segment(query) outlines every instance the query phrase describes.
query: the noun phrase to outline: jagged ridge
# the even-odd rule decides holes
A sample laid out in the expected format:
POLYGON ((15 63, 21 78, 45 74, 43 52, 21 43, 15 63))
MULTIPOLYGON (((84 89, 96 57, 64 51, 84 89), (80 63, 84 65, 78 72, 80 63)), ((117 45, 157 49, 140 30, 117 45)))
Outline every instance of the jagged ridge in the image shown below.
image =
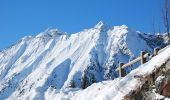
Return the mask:
POLYGON ((94 76, 95 81, 99 82, 100 81, 109 79, 113 79, 118 76, 115 70, 116 67, 119 62, 128 62, 128 60, 138 56, 141 50, 151 51, 155 46, 160 46, 164 45, 163 43, 158 45, 153 42, 149 44, 146 40, 151 38, 150 37, 141 33, 133 31, 124 25, 120 26, 110 27, 106 26, 103 22, 99 22, 94 28, 89 29, 70 35, 57 29, 49 29, 41 33, 34 37, 30 36, 29 37, 25 37, 19 42, 10 48, 0 52, 0 99, 10 98, 11 99, 27 99, 25 98, 34 99, 44 99, 43 95, 48 88, 52 87, 56 89, 61 90, 69 87, 71 82, 74 82, 75 87, 81 88, 82 84, 81 81, 83 76, 85 75, 88 81, 88 85, 92 84, 91 80, 91 76, 94 76), (138 43, 138 45, 135 44, 138 43))

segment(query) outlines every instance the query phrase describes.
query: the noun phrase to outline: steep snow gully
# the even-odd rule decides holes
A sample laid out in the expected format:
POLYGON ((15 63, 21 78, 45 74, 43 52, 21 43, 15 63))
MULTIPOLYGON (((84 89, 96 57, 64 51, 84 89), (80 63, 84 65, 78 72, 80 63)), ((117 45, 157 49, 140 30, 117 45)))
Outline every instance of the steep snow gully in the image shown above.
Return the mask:
MULTIPOLYGON (((62 32, 57 29, 48 29, 41 33, 36 36, 27 36, 23 38, 16 44, 0 52, 0 100, 8 99, 9 100, 45 100, 43 99, 49 100, 53 99, 48 97, 49 94, 56 99, 62 99, 63 94, 67 99, 75 93, 81 90, 82 87, 86 88, 88 86, 93 85, 86 90, 87 91, 95 85, 94 82, 99 82, 103 81, 102 84, 98 84, 97 87, 107 83, 111 85, 116 83, 118 81, 104 81, 104 80, 109 80, 114 79, 119 75, 115 70, 119 62, 127 62, 132 59, 138 56, 141 50, 145 51, 152 52, 154 47, 162 47, 166 45, 164 35, 151 35, 142 33, 128 28, 126 25, 110 27, 106 25, 102 22, 100 22, 91 29, 86 29, 80 32, 71 35, 66 33, 67 32, 62 32)), ((138 65, 131 67, 132 69, 126 69, 127 73, 138 65)))

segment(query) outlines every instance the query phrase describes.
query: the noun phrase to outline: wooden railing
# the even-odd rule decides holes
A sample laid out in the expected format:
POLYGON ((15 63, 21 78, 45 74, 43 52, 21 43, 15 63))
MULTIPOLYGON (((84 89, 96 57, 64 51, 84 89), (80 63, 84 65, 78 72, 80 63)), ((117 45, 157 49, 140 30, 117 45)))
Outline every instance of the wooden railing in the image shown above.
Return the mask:
MULTIPOLYGON (((133 60, 125 64, 123 63, 119 63, 119 65, 117 69, 115 70, 119 72, 119 77, 124 77, 125 75, 125 71, 123 70, 129 66, 131 66, 131 65, 140 61, 141 64, 143 64, 147 62, 147 58, 151 55, 150 54, 143 51, 142 50, 140 56, 133 60)), ((153 56, 156 56, 158 54, 159 48, 154 48, 154 52, 153 56)))

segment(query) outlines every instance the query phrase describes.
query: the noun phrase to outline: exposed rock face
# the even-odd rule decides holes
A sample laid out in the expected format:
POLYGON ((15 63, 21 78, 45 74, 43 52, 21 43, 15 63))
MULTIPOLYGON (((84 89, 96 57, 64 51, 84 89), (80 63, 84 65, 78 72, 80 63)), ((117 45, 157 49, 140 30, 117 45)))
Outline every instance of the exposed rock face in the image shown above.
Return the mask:
POLYGON ((156 92, 160 94, 161 94, 162 91, 164 87, 163 87, 165 83, 165 79, 166 79, 164 75, 159 76, 156 80, 155 83, 156 92))
POLYGON ((162 91, 162 95, 169 97, 170 97, 170 82, 166 84, 165 85, 162 91))
POLYGON ((170 74, 168 73, 169 72, 165 73, 164 77, 163 75, 158 77, 155 82, 155 84, 156 92, 162 95, 167 96, 169 97, 170 95, 170 77, 169 79, 170 74))
POLYGON ((125 96, 125 100, 164 100, 165 98, 169 98, 170 96, 170 58, 165 64, 164 63, 160 69, 155 69, 155 70, 152 74, 145 77, 141 76, 135 76, 135 78, 137 78, 141 80, 141 81, 145 81, 145 83, 140 87, 135 90, 132 91, 129 95, 125 96), (159 94, 159 98, 158 96, 159 94))
MULTIPOLYGON (((163 92, 160 94, 168 97, 170 97, 170 68, 165 74, 165 81, 164 79, 163 84, 164 82, 162 90, 161 92, 163 92)), ((167 62, 167 67, 170 67, 170 61, 168 64, 167 62)))

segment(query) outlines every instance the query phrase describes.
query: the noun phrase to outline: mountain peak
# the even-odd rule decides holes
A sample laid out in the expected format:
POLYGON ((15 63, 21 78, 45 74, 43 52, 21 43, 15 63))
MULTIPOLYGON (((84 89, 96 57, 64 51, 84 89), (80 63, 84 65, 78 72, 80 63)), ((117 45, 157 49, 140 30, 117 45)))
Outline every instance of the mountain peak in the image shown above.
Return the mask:
POLYGON ((39 33, 36 37, 50 36, 52 37, 56 36, 67 35, 67 33, 65 32, 63 32, 58 29, 53 29, 49 28, 47 29, 43 32, 39 33))
POLYGON ((106 22, 100 21, 99 20, 98 24, 96 24, 94 28, 97 29, 101 30, 102 31, 106 31, 108 28, 106 24, 104 23, 106 22))
POLYGON ((95 25, 95 28, 101 28, 106 25, 105 24, 103 21, 99 21, 98 24, 95 25))
POLYGON ((124 25, 120 25, 122 26, 114 26, 114 29, 120 29, 118 30, 123 29, 127 30, 128 28, 128 26, 124 25))
MULTIPOLYGON (((55 93, 51 95, 57 97, 62 90, 66 90, 73 87, 78 88, 82 88, 82 81, 85 76, 89 86, 90 85, 95 82, 91 82, 92 77, 97 82, 113 79, 117 77, 117 73, 115 71, 119 62, 127 62, 133 58, 139 55, 141 50, 146 51, 151 51, 152 47, 159 46, 156 39, 152 39, 152 42, 141 37, 134 31, 129 30, 126 25, 116 26, 112 28, 107 27, 101 20, 96 26, 85 31, 74 34, 66 35, 68 34, 57 29, 48 29, 40 33, 35 37, 28 36, 23 38, 22 41, 7 49, 3 51, 3 53, 0 52, 0 100, 9 99, 7 100, 29 99, 27 98, 38 99, 44 99, 49 89, 50 93, 55 93), (146 43, 149 41, 151 43, 146 43)), ((72 94, 71 90, 68 94, 72 94)), ((128 72, 131 69, 127 69, 128 72)))

